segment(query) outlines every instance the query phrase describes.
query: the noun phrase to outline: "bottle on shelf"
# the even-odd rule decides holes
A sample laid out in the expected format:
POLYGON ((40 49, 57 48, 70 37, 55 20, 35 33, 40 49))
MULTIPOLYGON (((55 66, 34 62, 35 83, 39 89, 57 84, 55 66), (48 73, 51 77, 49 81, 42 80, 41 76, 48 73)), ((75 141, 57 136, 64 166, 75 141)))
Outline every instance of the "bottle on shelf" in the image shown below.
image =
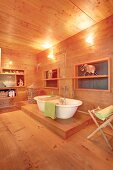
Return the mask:
POLYGON ((15 91, 13 90, 9 90, 8 95, 10 97, 14 97, 15 95, 15 91))

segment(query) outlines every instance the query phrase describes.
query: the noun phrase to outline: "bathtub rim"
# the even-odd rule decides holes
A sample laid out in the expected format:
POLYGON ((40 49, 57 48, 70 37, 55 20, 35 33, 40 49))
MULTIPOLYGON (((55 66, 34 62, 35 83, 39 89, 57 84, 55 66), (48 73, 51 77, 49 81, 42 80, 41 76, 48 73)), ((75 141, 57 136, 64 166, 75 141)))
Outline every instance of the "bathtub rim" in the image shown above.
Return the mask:
POLYGON ((35 95, 34 100, 43 102, 47 102, 46 101, 39 99, 42 98, 44 97, 45 99, 47 96, 47 98, 52 96, 48 95, 43 95, 41 96, 36 96, 35 95))
MULTIPOLYGON (((47 102, 48 102, 52 102, 53 100, 53 102, 56 101, 56 106, 61 107, 68 107, 66 108, 71 107, 77 107, 83 104, 84 103, 80 100, 68 98, 65 99, 70 100, 72 100, 76 102, 76 101, 80 103, 76 104, 59 104, 61 103, 58 104, 57 100, 58 102, 60 98, 64 98, 59 96, 59 99, 54 99, 48 100, 47 102)), ((44 100, 39 99, 44 97, 44 98, 48 97, 46 98, 51 97, 53 96, 49 95, 43 95, 41 96, 36 96, 35 95, 34 100, 41 102, 40 101, 43 103, 45 103, 46 101, 44 100)))

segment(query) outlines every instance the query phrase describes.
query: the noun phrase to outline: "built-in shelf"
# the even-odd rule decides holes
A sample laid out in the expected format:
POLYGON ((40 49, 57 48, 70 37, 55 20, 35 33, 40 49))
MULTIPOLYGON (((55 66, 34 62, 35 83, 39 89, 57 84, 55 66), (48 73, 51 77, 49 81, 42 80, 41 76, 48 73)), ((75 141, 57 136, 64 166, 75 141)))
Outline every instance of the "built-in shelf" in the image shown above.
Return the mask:
POLYGON ((2 72, 1 74, 8 75, 23 75, 25 74, 13 73, 8 72, 10 73, 5 72, 7 73, 2 72))
POLYGON ((7 69, 3 68, 2 71, 2 73, 7 74, 11 74, 24 75, 24 70, 11 69, 7 69))
POLYGON ((44 82, 44 87, 47 88, 51 88, 58 89, 59 87, 59 70, 57 67, 56 69, 46 70, 44 73, 44 80, 43 78, 44 82))
MULTIPOLYGON (((16 95, 17 97, 18 91, 17 93, 18 89, 19 88, 23 88, 25 87, 25 83, 24 70, 10 69, 2 69, 0 75, 0 100, 11 99, 15 97, 16 95)), ((4 101, 4 105, 5 107, 5 103, 4 101)))
POLYGON ((14 69, 16 70, 12 69, 2 69, 2 72, 0 74, 0 82, 5 85, 1 85, 0 88, 0 89, 4 87, 4 88, 7 87, 5 88, 14 87, 21 87, 25 86, 25 83, 24 70, 20 70, 14 69))
POLYGON ((11 98, 16 96, 16 89, 12 88, 8 89, 9 88, 5 89, 0 89, 0 99, 2 99, 11 98))
POLYGON ((46 81, 53 80, 59 80, 59 78, 49 78, 47 79, 42 79, 46 81))
POLYGON ((57 91, 58 87, 43 87, 46 89, 51 89, 49 88, 53 89, 56 89, 57 91))
POLYGON ((25 86, 14 86, 10 87, 4 87, 0 88, 0 90, 10 89, 14 88, 13 89, 21 88, 25 88, 25 86))
POLYGON ((76 89, 87 90, 85 89, 90 90, 100 90, 109 91, 110 89, 110 60, 109 58, 105 58, 103 59, 102 59, 94 61, 83 63, 76 65, 75 64, 74 79, 74 88, 76 89))
POLYGON ((76 79, 84 79, 91 78, 89 79, 101 78, 108 77, 108 75, 98 75, 94 76, 83 76, 73 77, 76 79))
POLYGON ((0 97, 0 100, 4 100, 13 98, 15 97, 10 97, 6 96, 8 97, 0 97))

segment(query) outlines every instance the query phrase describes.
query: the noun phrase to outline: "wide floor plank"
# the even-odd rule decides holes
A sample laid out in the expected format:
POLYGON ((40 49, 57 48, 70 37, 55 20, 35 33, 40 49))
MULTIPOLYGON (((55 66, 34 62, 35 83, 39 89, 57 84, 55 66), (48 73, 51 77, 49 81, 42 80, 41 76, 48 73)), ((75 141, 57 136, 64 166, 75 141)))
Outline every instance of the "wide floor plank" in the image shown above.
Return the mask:
POLYGON ((96 138, 92 139, 92 141, 86 139, 86 136, 96 127, 93 125, 87 126, 86 128, 75 134, 66 140, 62 139, 44 126, 31 118, 22 111, 18 110, 18 111, 9 112, 0 114, 0 169, 3 170, 36 170, 34 169, 43 170, 100 170, 109 170, 113 169, 113 152, 109 150, 102 138, 100 134, 97 134, 96 138))

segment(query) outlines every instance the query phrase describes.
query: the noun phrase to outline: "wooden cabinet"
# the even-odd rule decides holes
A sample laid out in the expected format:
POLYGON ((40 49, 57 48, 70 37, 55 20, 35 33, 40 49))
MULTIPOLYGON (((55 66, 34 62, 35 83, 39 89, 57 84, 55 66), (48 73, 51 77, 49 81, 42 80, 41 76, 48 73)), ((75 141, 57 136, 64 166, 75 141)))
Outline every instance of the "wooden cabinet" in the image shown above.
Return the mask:
POLYGON ((110 90, 110 60, 109 58, 105 58, 103 59, 94 61, 83 63, 76 65, 75 66, 75 70, 74 83, 75 89, 83 89, 100 90, 108 90, 106 91, 110 90))
POLYGON ((51 69, 53 70, 48 70, 44 72, 44 87, 47 88, 58 88, 59 87, 58 83, 59 85, 59 69, 51 69))

